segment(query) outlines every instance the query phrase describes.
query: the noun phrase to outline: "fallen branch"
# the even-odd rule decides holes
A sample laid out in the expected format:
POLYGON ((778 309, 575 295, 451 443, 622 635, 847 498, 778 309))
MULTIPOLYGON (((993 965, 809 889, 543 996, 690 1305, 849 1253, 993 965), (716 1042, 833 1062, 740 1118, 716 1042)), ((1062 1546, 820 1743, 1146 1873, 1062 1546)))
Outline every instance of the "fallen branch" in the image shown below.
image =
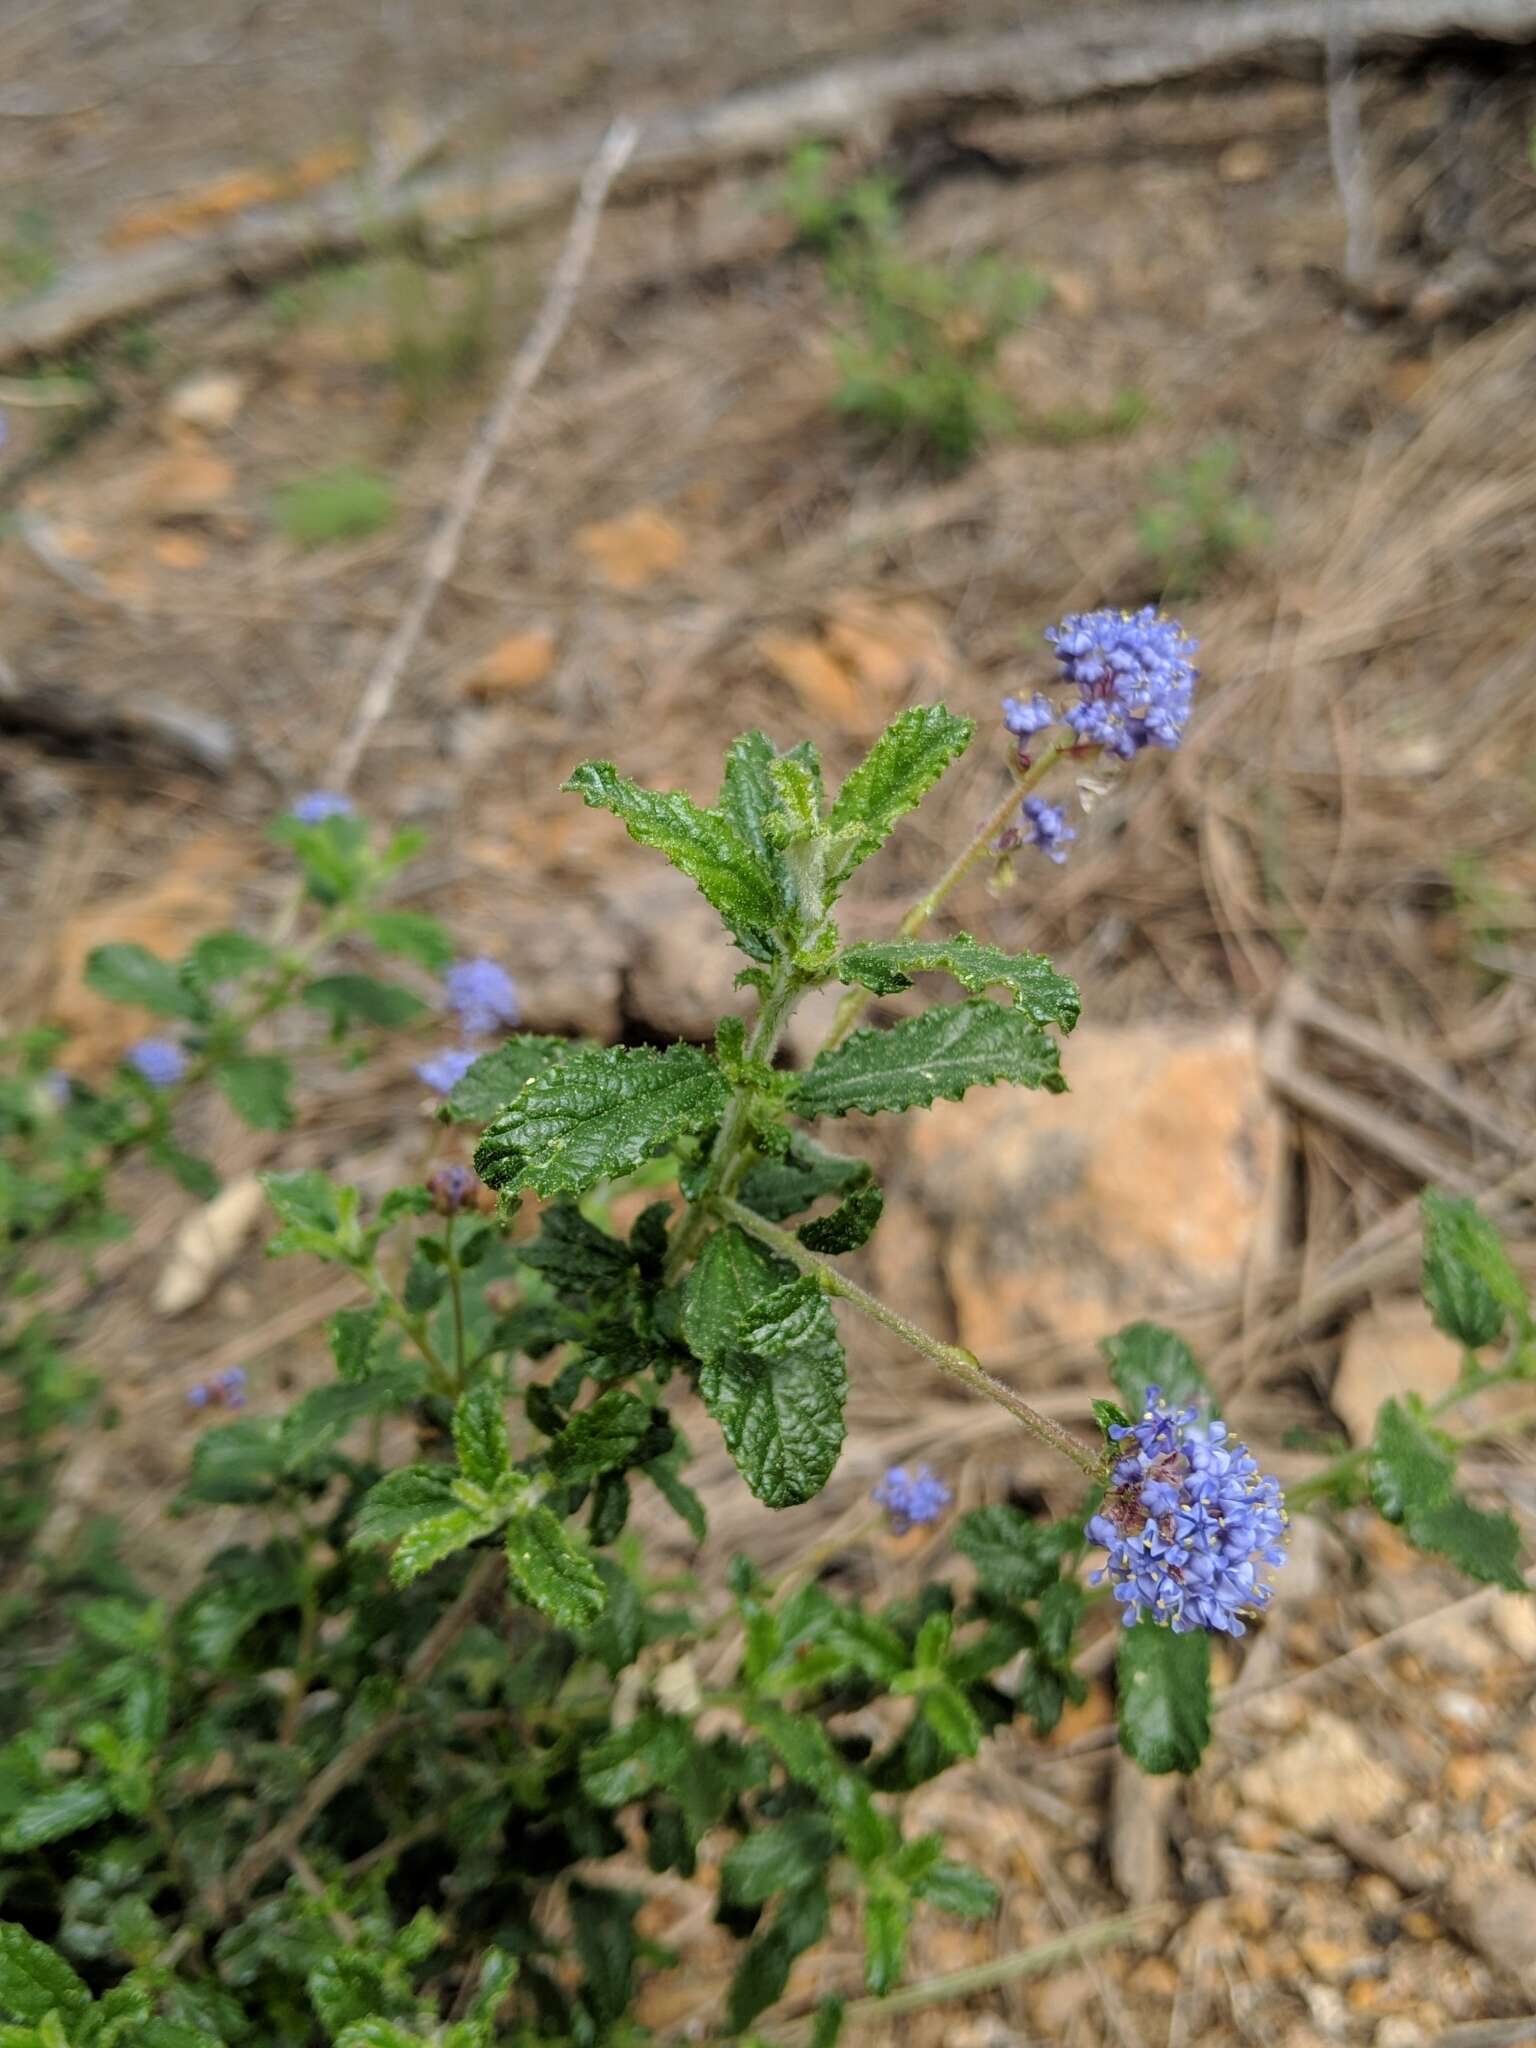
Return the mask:
MULTIPOLYGON (((1356 58, 1423 49, 1439 40, 1471 36, 1515 45, 1536 40, 1534 0, 1259 0, 1239 8, 1185 0, 1167 8, 1063 10, 1024 29, 960 44, 928 42, 888 56, 855 59, 785 83, 729 95, 702 108, 657 116, 647 124, 623 185, 632 195, 692 184, 728 166, 775 160, 804 139, 853 139, 862 152, 877 152, 904 126, 976 107, 1047 108, 1178 81, 1215 80, 1258 69, 1322 75, 1330 25, 1350 39, 1356 58)), ((0 362, 61 352, 95 330, 229 284, 271 278, 319 256, 353 254, 406 232, 430 248, 514 231, 567 205, 596 146, 591 130, 577 137, 509 153, 480 174, 445 173, 386 191, 336 187, 303 202, 250 211, 203 238, 163 242, 88 264, 0 320, 0 362)))

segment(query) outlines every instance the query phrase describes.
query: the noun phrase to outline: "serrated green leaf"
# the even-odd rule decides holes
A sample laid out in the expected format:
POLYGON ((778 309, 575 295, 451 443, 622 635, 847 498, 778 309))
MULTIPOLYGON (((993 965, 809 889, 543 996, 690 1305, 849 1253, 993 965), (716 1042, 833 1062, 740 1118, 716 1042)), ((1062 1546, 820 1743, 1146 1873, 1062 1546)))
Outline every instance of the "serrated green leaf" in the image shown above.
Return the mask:
POLYGON ((675 1451, 666 1456, 648 1461, 644 1468, 644 1476, 650 1479, 667 1503, 685 1524, 699 1545, 706 1541, 708 1530, 706 1511, 698 1495, 681 1478, 678 1470, 679 1454, 675 1451))
POLYGON ((842 1999, 834 1995, 823 1999, 818 2006, 813 2022, 809 2048, 837 2048, 841 2037, 846 2009, 842 1999))
POLYGON ((544 1274, 557 1291, 576 1295, 609 1291, 624 1284, 634 1264, 628 1246, 587 1219, 573 1202, 564 1201, 549 1208, 541 1218, 539 1234, 532 1242, 516 1247, 519 1260, 544 1274))
POLYGON ((283 1417, 277 1434, 284 1473, 297 1474, 332 1450, 358 1422, 397 1406, 406 1398, 407 1382, 391 1376, 376 1375, 359 1381, 333 1383, 310 1390, 283 1417))
POLYGON ((290 1555, 261 1554, 258 1558, 245 1560, 239 1573, 219 1577, 198 1592, 178 1623, 187 1656, 195 1663, 216 1671, 226 1664, 230 1654, 255 1623, 271 1613, 300 1606, 303 1593, 290 1555))
POLYGON ((925 1685, 921 1694, 922 1714, 951 1755, 971 1757, 979 1750, 984 1731, 975 1711, 960 1687, 941 1681, 925 1685))
POLYGON ((269 1499, 283 1472, 283 1453, 274 1419, 252 1417, 206 1431, 199 1438, 193 1452, 191 1471, 182 1493, 185 1499, 217 1505, 253 1504, 269 1499))
POLYGON ((845 1436, 846 1364, 830 1306, 812 1279, 801 1277, 784 1283, 747 1312, 729 1345, 701 1363, 697 1384, 703 1403, 720 1426, 729 1451, 754 1495, 772 1508, 795 1505, 818 1494, 834 1468, 845 1436))
POLYGON ((1212 1415, 1219 1412, 1214 1390, 1201 1370, 1184 1338, 1152 1322, 1137 1322, 1102 1341, 1101 1346, 1125 1409, 1138 1419, 1146 1411, 1148 1386, 1157 1386, 1171 1407, 1195 1406, 1212 1415))
POLYGON ((444 1512, 416 1522, 404 1532, 397 1543, 390 1565, 390 1576, 393 1584, 403 1587, 447 1557, 464 1548, 488 1532, 492 1518, 468 1507, 456 1506, 444 1512))
POLYGON ((981 1872, 967 1865, 940 1858, 912 1882, 914 1895, 941 1910, 967 1919, 979 1919, 992 1914, 998 1907, 999 1893, 996 1884, 981 1872))
POLYGON ((883 1212, 884 1196, 879 1186, 872 1180, 849 1196, 831 1214, 813 1219, 800 1227, 796 1235, 807 1248, 821 1254, 833 1255, 856 1250, 866 1242, 878 1224, 883 1212))
POLYGON ((1455 1495, 1430 1507, 1411 1511, 1406 1519, 1406 1532, 1416 1547, 1444 1558, 1472 1578, 1517 1592, 1529 1590, 1519 1564, 1521 1542, 1519 1526, 1507 1513, 1482 1511, 1462 1497, 1455 1495))
POLYGON ((85 983, 96 993, 112 1001, 127 1004, 164 1016, 199 1021, 208 1014, 203 1000, 182 981, 175 968, 137 943, 114 943, 94 949, 88 957, 84 972, 85 983))
POLYGON ((818 1812, 793 1815, 786 1822, 756 1827, 729 1851, 721 1866, 722 1896, 739 1905, 765 1904, 776 1892, 799 1889, 822 1875, 838 1849, 838 1838, 828 1821, 818 1812))
POLYGON ((452 1121, 486 1123, 500 1113, 532 1078, 557 1064, 578 1048, 573 1041, 548 1035, 521 1034, 479 1057, 453 1088, 446 1103, 452 1121))
POLYGON ((305 1005, 327 1011, 338 1027, 355 1020, 386 1028, 396 1028, 410 1023, 426 1013, 427 1005, 407 989, 360 974, 333 974, 310 981, 301 992, 300 999, 305 1005))
POLYGON ((0 2011, 19 2023, 37 2022, 54 2009, 66 2014, 82 2011, 91 2004, 91 1993, 68 1962, 16 1923, 0 1922, 0 2011))
POLYGON ((876 1995, 885 1995, 899 1984, 905 1964, 906 1944, 911 1915, 911 1899, 905 1891, 891 1888, 874 1891, 866 1898, 864 1917, 866 1957, 865 1978, 868 1989, 876 1995))
POLYGON ((202 1201, 210 1201, 219 1193, 221 1184, 218 1174, 209 1162, 187 1152, 166 1138, 162 1137, 148 1141, 146 1152, 151 1160, 171 1175, 182 1189, 202 1201))
POLYGON ((692 1737, 685 1722, 670 1716, 647 1710, 626 1729, 611 1729, 582 1751, 580 1769, 583 1791, 597 1804, 612 1808, 621 1807, 656 1787, 678 1783, 694 1762, 692 1737))
POLYGON ((568 1894, 575 1947, 583 1967, 583 1993, 594 2016, 605 2030, 621 2019, 630 2004, 637 1951, 633 1922, 639 1899, 633 1894, 578 1883, 570 1886, 568 1894))
POLYGON ((452 1427, 460 1470, 474 1484, 493 1492, 512 1467, 502 1388, 488 1375, 467 1390, 455 1406, 452 1427))
POLYGON ((267 1054, 242 1054, 221 1061, 213 1070, 214 1082, 243 1121, 255 1129, 282 1130, 292 1125, 294 1113, 287 1094, 293 1076, 288 1062, 279 1056, 267 1054))
POLYGON ((65 1783, 26 1802, 9 1820, 0 1836, 6 1851, 19 1855, 68 1836, 109 1816, 116 1808, 111 1792, 101 1783, 81 1778, 65 1783))
POLYGON ((685 1282, 682 1317, 684 1336, 696 1358, 710 1359, 732 1345, 744 1320, 757 1304, 794 1277, 794 1269, 732 1224, 715 1231, 704 1245, 685 1282))
POLYGON ((847 834, 847 845, 835 854, 834 881, 841 882, 880 847, 901 817, 915 807, 950 764, 965 751, 975 730, 972 720, 954 715, 943 704, 909 709, 896 718, 842 785, 827 819, 827 831, 834 840, 847 834))
POLYGON ((783 1996, 795 1958, 824 1936, 828 1915, 828 1899, 825 1884, 814 1883, 781 1899, 770 1928, 747 1946, 733 1978, 728 2001, 728 2018, 733 2034, 740 2034, 761 2013, 783 1996))
POLYGON ((954 1545, 974 1563, 984 1590, 1001 1599, 1015 1602, 1037 1599, 1059 1579, 1062 1558, 1071 1547, 1076 1533, 1063 1523, 1040 1523, 1006 1502, 969 1511, 955 1526, 954 1545))
POLYGON ((335 2048, 424 2048, 420 2036, 389 2020, 381 2018, 369 2018, 348 2024, 335 2039, 335 2048))
POLYGON ((1146 1619, 1120 1631, 1117 1658, 1117 1681, 1120 1743, 1126 1754, 1146 1773, 1194 1772, 1210 1739, 1210 1636, 1202 1629, 1176 1635, 1172 1629, 1146 1619))
POLYGON ((326 1175, 315 1169, 263 1174, 259 1179, 269 1202, 284 1223, 293 1227, 335 1233, 340 1225, 337 1191, 326 1175))
POLYGON ((1495 1232, 1472 1201, 1426 1189, 1421 1199, 1424 1222, 1422 1285, 1423 1296, 1438 1327, 1469 1349, 1477 1350, 1495 1342, 1503 1330, 1508 1309, 1522 1316, 1526 1311, 1525 1292, 1495 1232))
POLYGON ((273 956, 269 946, 237 931, 218 931, 204 936, 194 943, 186 957, 185 967, 196 985, 207 986, 239 978, 268 964, 273 956))
POLYGON ((1007 988, 1015 1005, 1040 1025, 1053 1025, 1069 1033, 1079 1020, 1081 1001, 1076 984, 1056 972, 1047 958, 1033 954, 1012 955, 963 933, 947 939, 909 938, 851 946, 841 954, 834 969, 839 982, 860 984, 877 994, 892 994, 912 986, 912 976, 921 972, 946 972, 972 994, 980 995, 997 986, 1007 988))
POLYGON ((440 972, 448 967, 455 955, 455 946, 450 934, 437 919, 420 913, 393 911, 371 911, 360 917, 360 928, 382 952, 410 959, 432 972, 440 972))
POLYGON ((1094 1399, 1091 1404, 1093 1416, 1098 1426, 1106 1435, 1112 1427, 1131 1427, 1131 1418, 1127 1411, 1117 1403, 1101 1399, 1094 1399))
POLYGON ((819 1055, 809 1070, 795 1078, 788 1097, 789 1109, 806 1118, 899 1110, 929 1105, 939 1098, 957 1101, 972 1087, 1006 1081, 1059 1093, 1065 1090, 1056 1042, 1020 1010, 1002 1007, 982 998, 956 1006, 937 1006, 884 1030, 855 1031, 842 1045, 819 1055))
POLYGON ((421 1521, 437 1517, 455 1505, 450 1473, 440 1466, 408 1466, 389 1473, 368 1492, 359 1508, 350 1543, 358 1547, 391 1544, 421 1521))
POLYGON ((507 1527, 507 1553, 513 1576, 531 1603, 562 1627, 578 1631, 592 1626, 603 1612, 606 1593, 594 1562, 549 1509, 537 1507, 515 1516, 507 1527))
POLYGON ((620 776, 609 761, 582 762, 564 785, 591 806, 612 810, 636 842, 655 848, 691 879, 726 922, 744 950, 759 961, 773 957, 772 935, 784 915, 774 875, 733 823, 721 813, 703 810, 681 791, 659 792, 644 789, 620 776))
POLYGON ((549 1471, 563 1483, 584 1483, 594 1479, 600 1474, 624 1465, 647 1437, 653 1423, 650 1405, 627 1391, 611 1389, 601 1394, 588 1408, 577 1413, 546 1448, 545 1457, 549 1471))
POLYGON ((754 1164, 743 1181, 739 1197, 744 1204, 771 1221, 783 1221, 828 1193, 846 1196, 867 1184, 873 1175, 867 1162, 830 1152, 804 1132, 793 1132, 783 1157, 762 1160, 754 1164))
POLYGON ((776 870, 777 854, 769 834, 770 823, 781 810, 773 778, 773 766, 779 755, 767 735, 755 730, 741 734, 727 750, 718 810, 767 871, 776 870))
POLYGON ((1371 1494, 1382 1516, 1395 1523, 1405 1522, 1411 1515, 1439 1506, 1449 1498, 1455 1471, 1455 1456, 1438 1432, 1431 1430, 1395 1399, 1389 1399, 1379 1412, 1369 1460, 1371 1494))
POLYGON ((122 1732, 129 1745, 142 1757, 150 1757, 163 1741, 169 1724, 170 1701, 168 1676, 163 1664, 141 1659, 127 1682, 120 1710, 122 1732))
POLYGON ((683 1133, 699 1131, 719 1119, 728 1098, 728 1088, 714 1060, 698 1049, 680 1043, 665 1050, 620 1047, 581 1053, 534 1078, 487 1128, 475 1153, 476 1171, 494 1189, 534 1188, 540 1195, 581 1194, 598 1181, 623 1174, 642 1164, 653 1152, 683 1133))
POLYGON ((360 1382, 368 1377, 381 1324, 381 1310, 376 1306, 338 1310, 327 1322, 327 1337, 338 1374, 343 1382, 360 1382))

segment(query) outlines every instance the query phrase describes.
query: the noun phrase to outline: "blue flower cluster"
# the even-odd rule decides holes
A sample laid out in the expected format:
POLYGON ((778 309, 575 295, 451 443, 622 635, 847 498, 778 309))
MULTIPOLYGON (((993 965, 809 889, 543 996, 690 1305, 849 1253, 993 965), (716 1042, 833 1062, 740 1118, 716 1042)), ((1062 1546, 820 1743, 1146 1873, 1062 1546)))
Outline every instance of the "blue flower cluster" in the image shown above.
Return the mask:
POLYGON ((1135 613, 1107 608, 1068 616, 1044 635, 1054 648, 1065 679, 1079 688, 1082 701, 1067 708, 1064 717, 1083 743, 1100 745, 1106 752, 1128 759, 1147 746, 1177 748, 1190 715, 1197 673, 1190 658, 1199 648, 1177 621, 1147 605, 1135 613))
POLYGON ((1021 813, 1024 824, 1023 841, 1039 849, 1056 865, 1063 864, 1067 857, 1066 846, 1077 838, 1076 830, 1067 824, 1065 810, 1038 796, 1029 796, 1022 802, 1021 813))
POLYGON ((152 1037, 140 1041, 130 1048, 126 1055, 127 1064, 154 1088, 170 1088, 184 1077, 186 1062, 181 1048, 174 1040, 152 1037))
POLYGON ((446 1096, 451 1093, 479 1055, 470 1047, 449 1047, 416 1064, 415 1073, 422 1082, 435 1092, 446 1096))
MULTIPOLYGON (((499 964, 485 956, 456 962, 445 975, 444 989, 447 1006, 456 1013, 465 1040, 475 1040, 516 1025, 521 1013, 519 996, 513 980, 499 964)), ((416 1065, 415 1074, 429 1087, 442 1095, 449 1095, 479 1055, 467 1044, 444 1049, 416 1065)))
POLYGON ((1108 1437, 1124 1447, 1100 1511, 1086 1524, 1089 1538, 1109 1551, 1108 1563, 1092 1581, 1110 1580, 1128 1626, 1146 1617, 1181 1634, 1203 1629, 1239 1636, 1245 1633, 1243 1614, 1266 1606, 1272 1590, 1258 1578, 1258 1566, 1284 1563, 1287 1517, 1277 1480, 1261 1473, 1250 1452, 1217 1421, 1202 1421, 1196 1408, 1171 1409, 1156 1386, 1148 1386, 1144 1415, 1135 1424, 1111 1426, 1108 1437))
POLYGON ((356 807, 346 794, 321 789, 305 794, 292 806, 292 816, 300 823, 310 825, 321 823, 330 818, 352 816, 356 807))
POLYGON ((186 1392, 188 1404, 195 1409, 202 1409, 210 1405, 222 1406, 229 1409, 239 1409, 246 1404, 246 1374, 242 1368, 235 1366, 214 1375, 208 1380, 196 1384, 186 1392))
POLYGON ((913 1526, 933 1524, 953 1501, 953 1494, 925 1462, 911 1472, 901 1466, 890 1467, 872 1494, 874 1501, 888 1511, 892 1528, 897 1535, 904 1534, 913 1526))

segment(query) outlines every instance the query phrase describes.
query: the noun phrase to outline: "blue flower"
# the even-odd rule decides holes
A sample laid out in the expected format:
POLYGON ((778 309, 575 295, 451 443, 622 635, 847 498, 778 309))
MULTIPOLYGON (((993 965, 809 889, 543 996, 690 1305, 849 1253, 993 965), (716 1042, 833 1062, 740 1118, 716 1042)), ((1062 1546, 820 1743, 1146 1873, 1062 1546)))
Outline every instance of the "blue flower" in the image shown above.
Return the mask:
POLYGON ((448 1095, 469 1070, 478 1056, 471 1048, 450 1047, 417 1064, 414 1069, 417 1077, 437 1093, 448 1095))
POLYGON ((243 1368, 235 1365, 188 1389, 186 1398, 190 1406, 199 1410, 213 1404, 236 1410, 243 1407, 246 1401, 246 1375, 243 1368))
POLYGON ((185 1056, 176 1041, 162 1038, 147 1038, 132 1046, 126 1054, 127 1063, 146 1081, 156 1088, 168 1088, 178 1084, 185 1072, 185 1056))
POLYGON ((1272 1591, 1258 1576, 1259 1566, 1284 1564, 1287 1516, 1277 1480, 1261 1473, 1250 1452, 1218 1421, 1201 1422, 1196 1408, 1170 1409, 1157 1386, 1148 1386, 1144 1414, 1135 1424, 1111 1426, 1107 1435, 1126 1450, 1115 1467, 1101 1510, 1087 1523, 1087 1536, 1109 1552, 1106 1566, 1092 1576, 1092 1582, 1110 1581, 1128 1626, 1146 1617, 1181 1634, 1201 1629, 1240 1636, 1245 1633, 1243 1615, 1267 1606, 1272 1591))
POLYGON ((1191 711, 1197 672, 1190 658, 1199 648, 1180 623, 1149 606, 1135 612, 1107 609, 1067 616, 1044 636, 1053 645, 1065 679, 1078 687, 1082 700, 1063 714, 1082 742, 1101 746, 1108 752, 1128 759, 1145 747, 1175 748, 1179 743, 1191 711))
POLYGON ((901 1466, 890 1467, 871 1495, 875 1502, 887 1509, 894 1533, 904 1534, 914 1525, 927 1525, 936 1522, 953 1500, 953 1493, 924 1462, 912 1472, 901 1466))
POLYGON ((1002 700, 1005 727, 1010 733, 1024 739, 1056 722, 1057 712, 1044 694, 1036 693, 1030 700, 1023 700, 1009 695, 1002 700))
POLYGON ((1024 799, 1021 809, 1022 817, 1028 829, 1024 834, 1024 841, 1042 851, 1055 864, 1063 864, 1067 857, 1066 846, 1077 838, 1076 829, 1067 825, 1064 808, 1049 803, 1038 795, 1024 799))
POLYGON ((352 800, 344 794, 321 789, 308 793, 296 801, 292 808, 292 816, 302 824, 318 824, 330 818, 352 816, 356 810, 352 800))
POLYGON ((457 962, 444 977, 448 1004, 457 1011, 465 1034, 472 1037, 488 1035, 501 1026, 515 1026, 520 1014, 520 1004, 515 985, 499 964, 485 957, 457 962))

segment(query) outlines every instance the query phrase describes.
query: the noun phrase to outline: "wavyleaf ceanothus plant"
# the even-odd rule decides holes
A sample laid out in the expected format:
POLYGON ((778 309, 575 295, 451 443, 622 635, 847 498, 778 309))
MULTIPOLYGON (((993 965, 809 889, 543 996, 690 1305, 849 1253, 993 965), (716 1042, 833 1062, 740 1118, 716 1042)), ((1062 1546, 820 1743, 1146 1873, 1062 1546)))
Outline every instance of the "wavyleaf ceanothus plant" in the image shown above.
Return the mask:
MULTIPOLYGON (((642 1845, 654 1872, 718 1871, 718 1918, 743 1946, 712 2040, 746 2042, 844 1898, 860 1916, 866 1988, 878 1996, 902 1981, 910 1921, 920 1906, 982 1919, 997 1903, 991 1882, 903 1824, 903 1797, 1020 1718, 1043 1735, 1084 1692, 1075 1651, 1097 1603, 1120 1611, 1116 1684, 1121 1744, 1146 1771, 1192 1771, 1211 1737, 1211 1639, 1262 1615, 1287 1536, 1280 1490, 1220 1420, 1216 1395, 1178 1335, 1141 1322, 1111 1338, 1094 1442, 1039 1412, 978 1359, 867 1292, 841 1264, 881 1226, 882 1195, 869 1165, 835 1149, 840 1119, 906 1111, 996 1085, 1059 1091, 1079 992, 1047 962, 933 923, 987 857, 1067 857, 1069 792, 1041 790, 1058 763, 1125 764, 1179 742, 1192 708, 1194 647, 1177 623, 1147 611, 1074 616, 1053 632, 1061 691, 1007 699, 1008 790, 888 939, 845 941, 836 919, 841 894, 973 738, 971 722, 941 704, 903 712, 835 791, 812 748, 738 738, 713 805, 638 787, 605 761, 578 767, 569 786, 691 877, 741 951, 751 1015, 722 1018, 711 1046, 605 1048, 517 1031, 518 991, 494 960, 460 960, 433 921, 376 902, 410 843, 378 850, 345 797, 316 791, 278 829, 301 862, 309 927, 279 946, 219 933, 173 964, 131 947, 95 955, 92 983, 165 1021, 102 1099, 51 1069, 52 1042, 24 1042, 0 1105, 12 1245, 59 1234, 98 1204, 105 1167, 138 1146, 197 1188, 209 1174, 174 1141, 179 1099, 205 1077, 258 1126, 288 1122, 294 1059, 263 1039, 264 1021, 289 1004, 325 1019, 334 1042, 426 1018, 430 999, 357 970, 359 943, 399 954, 442 982, 436 1004, 455 1031, 415 1064, 439 1106, 419 1178, 374 1200, 312 1168, 269 1174, 276 1256, 321 1259, 357 1288, 327 1325, 335 1376, 281 1408, 236 1367, 189 1391, 194 1407, 252 1410, 199 1436, 181 1506, 235 1509, 230 1539, 176 1603, 146 1597, 119 1558, 80 1559, 56 1586, 1 1691, 0 2040, 5 2048, 412 2048, 619 2047, 651 2038, 634 2012, 643 1966, 664 1960, 637 1927, 638 1894, 605 1865, 642 1845), (739 1557, 712 1612, 647 1565, 632 1511, 651 1496, 701 1545, 708 1532, 670 1392, 694 1387, 751 1493, 770 1511, 810 1502, 833 1476, 845 1438, 844 1314, 865 1314, 1061 1456, 1072 1511, 1051 1521, 998 1501, 955 1522, 960 1575, 883 1605, 794 1573, 775 1586, 739 1557), (796 1004, 830 986, 845 991, 820 1051, 793 1067, 782 1050, 796 1004), (939 998, 889 1024, 864 1021, 871 999, 936 989, 939 998)), ((1517 1525, 1457 1490, 1457 1440, 1444 1426, 1467 1394, 1536 1372, 1528 1295, 1489 1225, 1466 1200, 1426 1196, 1425 1298, 1467 1362, 1440 1402, 1389 1401, 1370 1445, 1339 1453, 1290 1490, 1290 1507, 1372 1504, 1422 1550, 1495 1585, 1522 1586, 1517 1525)), ((953 1501, 941 1471, 892 1467, 874 1493, 896 1532, 939 1522, 953 1501)), ((6 1337, 34 1413, 63 1414, 56 1354, 22 1321, 6 1337)), ((833 2048, 843 2019, 835 1996, 806 2016, 814 2048, 833 2048)))

